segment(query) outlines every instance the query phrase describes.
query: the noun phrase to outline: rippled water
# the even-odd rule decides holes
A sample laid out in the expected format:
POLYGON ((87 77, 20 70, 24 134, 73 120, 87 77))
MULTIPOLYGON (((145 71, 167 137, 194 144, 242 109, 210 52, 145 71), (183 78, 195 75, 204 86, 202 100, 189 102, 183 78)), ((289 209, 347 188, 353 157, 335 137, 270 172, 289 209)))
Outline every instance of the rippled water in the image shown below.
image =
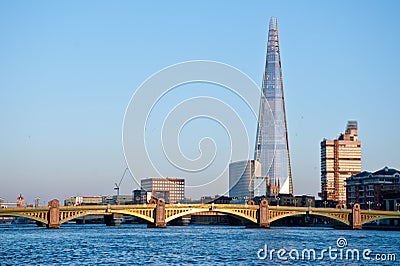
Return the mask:
MULTIPOLYGON (((0 230, 1 241, 0 248, 0 265, 40 264, 45 265, 119 265, 141 265, 145 264, 162 265, 172 264, 177 265, 187 264, 218 265, 365 265, 373 264, 378 265, 400 265, 400 232, 339 230, 323 228, 310 228, 276 227, 268 230, 262 229, 246 229, 242 227, 216 226, 203 226, 169 227, 165 229, 148 228, 144 225, 124 225, 117 227, 107 227, 103 225, 65 225, 59 230, 49 230, 33 226, 11 225, 1 225, 0 230), (327 254, 323 261, 295 260, 289 258, 285 261, 278 259, 276 252, 271 260, 268 256, 263 260, 259 259, 257 253, 267 245, 269 251, 273 249, 297 250, 314 249, 318 252, 328 247, 337 248, 337 241, 339 237, 347 239, 347 248, 363 250, 368 248, 372 250, 372 255, 379 253, 392 253, 396 255, 396 262, 390 261, 381 262, 364 260, 361 255, 360 260, 331 260, 327 254)), ((259 255, 264 256, 263 250, 259 255)))

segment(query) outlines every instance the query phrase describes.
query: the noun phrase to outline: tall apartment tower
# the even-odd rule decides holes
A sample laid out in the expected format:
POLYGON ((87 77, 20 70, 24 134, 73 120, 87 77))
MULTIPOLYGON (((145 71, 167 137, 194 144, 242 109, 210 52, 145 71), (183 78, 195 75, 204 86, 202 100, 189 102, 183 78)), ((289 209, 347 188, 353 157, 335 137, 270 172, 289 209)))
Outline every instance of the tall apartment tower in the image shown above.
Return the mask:
POLYGON ((320 197, 324 200, 331 200, 340 203, 344 203, 346 200, 346 178, 361 172, 361 143, 358 139, 357 121, 348 121, 345 133, 340 135, 338 139, 330 140, 324 139, 321 143, 321 190, 320 197))
POLYGON ((277 18, 272 17, 270 20, 268 37, 266 63, 265 67, 262 87, 260 108, 255 151, 255 159, 261 163, 262 167, 261 173, 265 180, 271 180, 275 183, 280 185, 279 193, 284 194, 293 194, 293 188, 289 149, 288 134, 282 75, 279 40, 278 33, 278 23, 277 18))

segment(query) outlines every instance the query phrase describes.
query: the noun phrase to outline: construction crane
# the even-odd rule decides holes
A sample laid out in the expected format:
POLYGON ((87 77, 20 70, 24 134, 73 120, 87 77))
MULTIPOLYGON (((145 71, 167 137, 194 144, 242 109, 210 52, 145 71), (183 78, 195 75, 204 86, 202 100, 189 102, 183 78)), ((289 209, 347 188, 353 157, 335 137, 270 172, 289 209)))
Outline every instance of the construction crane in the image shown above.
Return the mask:
POLYGON ((117 196, 119 196, 120 188, 120 186, 127 171, 128 171, 128 167, 126 167, 121 178, 119 183, 117 183, 119 184, 115 183, 114 191, 115 189, 117 193, 117 196))

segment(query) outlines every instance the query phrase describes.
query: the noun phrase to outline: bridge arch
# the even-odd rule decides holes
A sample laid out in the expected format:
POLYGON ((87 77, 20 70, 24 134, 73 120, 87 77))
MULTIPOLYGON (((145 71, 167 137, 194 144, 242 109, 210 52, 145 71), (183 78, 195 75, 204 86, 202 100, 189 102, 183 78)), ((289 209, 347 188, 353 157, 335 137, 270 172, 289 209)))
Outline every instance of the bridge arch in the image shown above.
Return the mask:
POLYGON ((331 219, 337 221, 341 223, 349 226, 350 224, 350 222, 348 220, 341 218, 325 213, 321 213, 302 211, 295 211, 297 212, 293 212, 287 213, 270 218, 269 223, 273 222, 287 217, 296 216, 302 215, 303 216, 309 215, 323 217, 331 219))
POLYGON ((227 214, 232 216, 250 221, 254 223, 257 223, 257 217, 256 215, 257 209, 250 210, 243 210, 245 211, 249 211, 245 213, 247 214, 228 209, 210 208, 207 207, 203 208, 191 208, 186 210, 167 217, 165 221, 167 223, 184 216, 189 215, 190 215, 202 212, 213 212, 227 214), (254 215, 251 216, 250 213, 254 215))
MULTIPOLYGON (((112 213, 121 214, 138 218, 146 221, 152 223, 154 223, 154 218, 143 214, 126 211, 120 210, 113 210, 112 213)), ((153 216, 152 214, 151 216, 153 216)))
POLYGON ((95 215, 104 215, 104 213, 100 213, 95 211, 88 211, 82 212, 76 211, 78 212, 70 213, 60 213, 61 218, 60 219, 60 224, 62 224, 74 219, 86 216, 95 215))
POLYGON ((14 212, 12 213, 8 213, 4 215, 0 215, 2 217, 20 217, 29 219, 34 221, 39 222, 46 225, 47 223, 48 225, 47 215, 41 216, 35 216, 23 213, 14 212))
POLYGON ((218 212, 231 215, 235 217, 244 219, 248 221, 250 221, 254 223, 258 223, 257 214, 257 209, 254 210, 255 214, 252 216, 234 211, 227 209, 225 210, 216 210, 216 212, 218 212))
POLYGON ((60 224, 62 224, 74 219, 86 216, 94 215, 98 215, 105 216, 103 215, 121 214, 134 217, 139 218, 148 222, 153 223, 154 223, 154 218, 149 217, 145 215, 138 213, 131 212, 123 210, 112 210, 111 212, 97 211, 87 210, 89 211, 77 211, 63 212, 59 215, 61 215, 60 224))
POLYGON ((400 219, 399 216, 391 215, 387 215, 389 216, 385 216, 373 217, 362 220, 361 224, 364 224, 369 223, 375 221, 389 219, 400 219))

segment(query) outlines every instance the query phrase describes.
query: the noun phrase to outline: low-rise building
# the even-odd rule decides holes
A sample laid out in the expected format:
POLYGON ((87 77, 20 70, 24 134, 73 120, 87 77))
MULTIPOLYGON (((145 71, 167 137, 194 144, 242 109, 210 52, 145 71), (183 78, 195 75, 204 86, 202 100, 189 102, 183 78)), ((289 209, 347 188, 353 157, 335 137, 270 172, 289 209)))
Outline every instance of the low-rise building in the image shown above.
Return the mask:
POLYGON ((143 189, 137 189, 132 192, 133 194, 133 204, 141 204, 148 203, 151 198, 151 192, 147 192, 143 189))
MULTIPOLYGON (((283 206, 306 207, 315 207, 315 197, 310 195, 302 195, 294 196, 290 194, 279 194, 275 196, 265 197, 268 201, 269 205, 274 206, 278 206, 276 205, 283 206)), ((263 197, 256 197, 254 202, 258 205, 263 197)))
POLYGON ((185 198, 185 180, 181 178, 166 178, 160 177, 158 178, 149 178, 141 180, 141 186, 143 190, 147 192, 151 192, 151 196, 157 198, 163 198, 168 203, 177 203, 183 201, 185 198))
POLYGON ((211 195, 209 196, 203 196, 199 199, 191 200, 193 199, 187 199, 186 198, 185 203, 194 204, 208 204, 212 203, 219 204, 230 204, 232 200, 232 198, 227 196, 221 195, 211 195))
POLYGON ((133 196, 131 195, 115 195, 111 196, 102 196, 102 204, 121 205, 128 205, 133 203, 133 196))
POLYGON ((398 193, 400 185, 400 171, 393 168, 385 167, 377 171, 373 172, 364 171, 358 174, 354 175, 346 179, 347 205, 351 206, 356 203, 359 203, 362 209, 396 210, 399 210, 400 203, 398 206, 400 195, 398 193))
POLYGON ((91 205, 98 205, 102 203, 102 197, 100 196, 76 196, 74 197, 70 197, 64 200, 64 205, 67 206, 72 206, 91 205))
POLYGON ((390 211, 400 211, 400 183, 396 184, 387 185, 383 186, 381 191, 383 200, 383 206, 385 210, 390 211))

